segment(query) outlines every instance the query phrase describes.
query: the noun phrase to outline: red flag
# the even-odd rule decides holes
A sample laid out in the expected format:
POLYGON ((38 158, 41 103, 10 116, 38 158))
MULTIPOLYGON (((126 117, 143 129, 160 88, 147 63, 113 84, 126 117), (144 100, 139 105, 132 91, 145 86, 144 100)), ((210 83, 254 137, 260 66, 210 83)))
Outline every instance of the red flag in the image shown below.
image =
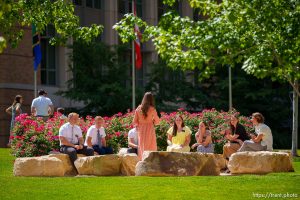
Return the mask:
MULTIPOLYGON (((142 37, 140 30, 139 32, 139 27, 136 25, 135 24, 134 30, 137 36, 136 40, 134 41, 135 51, 135 65, 137 69, 139 69, 142 67, 142 63, 141 46, 140 42, 141 38, 141 35, 142 37)), ((134 1, 134 14, 136 17, 136 7, 135 0, 134 1)))

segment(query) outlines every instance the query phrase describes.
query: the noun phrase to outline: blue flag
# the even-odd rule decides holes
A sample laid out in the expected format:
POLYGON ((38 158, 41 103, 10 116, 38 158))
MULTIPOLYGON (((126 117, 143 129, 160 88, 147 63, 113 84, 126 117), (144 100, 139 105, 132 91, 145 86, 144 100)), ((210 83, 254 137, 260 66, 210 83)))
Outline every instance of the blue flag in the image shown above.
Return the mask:
POLYGON ((32 26, 32 31, 33 43, 32 47, 33 47, 34 65, 34 71, 37 71, 39 63, 40 65, 42 58, 42 56, 40 42, 40 38, 38 33, 36 32, 36 28, 33 24, 32 26))

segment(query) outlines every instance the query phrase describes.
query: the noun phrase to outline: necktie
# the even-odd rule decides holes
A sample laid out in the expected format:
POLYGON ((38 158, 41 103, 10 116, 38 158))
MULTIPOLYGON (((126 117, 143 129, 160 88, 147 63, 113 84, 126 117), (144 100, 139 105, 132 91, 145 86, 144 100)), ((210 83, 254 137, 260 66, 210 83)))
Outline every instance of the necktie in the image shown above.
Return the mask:
POLYGON ((97 136, 99 148, 101 148, 102 147, 101 140, 100 130, 98 128, 97 130, 97 136))
POLYGON ((71 143, 74 144, 74 126, 72 126, 72 138, 71 143))

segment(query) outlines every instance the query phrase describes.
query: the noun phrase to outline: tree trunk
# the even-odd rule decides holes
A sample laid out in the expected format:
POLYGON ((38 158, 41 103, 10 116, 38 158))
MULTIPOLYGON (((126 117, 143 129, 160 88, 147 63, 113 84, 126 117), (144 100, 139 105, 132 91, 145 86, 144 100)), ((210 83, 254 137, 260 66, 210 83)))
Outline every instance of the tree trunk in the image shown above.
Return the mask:
POLYGON ((298 156, 297 151, 297 146, 298 126, 298 96, 297 92, 299 88, 298 81, 296 81, 298 80, 294 81, 294 86, 295 86, 293 90, 293 122, 292 139, 292 155, 294 156, 298 156))

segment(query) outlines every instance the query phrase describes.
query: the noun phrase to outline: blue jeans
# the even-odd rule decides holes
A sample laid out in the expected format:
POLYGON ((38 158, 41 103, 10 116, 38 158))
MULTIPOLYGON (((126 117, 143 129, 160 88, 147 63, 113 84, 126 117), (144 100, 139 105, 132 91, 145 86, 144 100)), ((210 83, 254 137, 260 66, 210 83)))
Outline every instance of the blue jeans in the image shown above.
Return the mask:
POLYGON ((99 145, 94 145, 92 146, 94 150, 94 151, 98 153, 99 155, 112 154, 113 154, 113 149, 110 147, 103 147, 103 145, 100 149, 99 145))

